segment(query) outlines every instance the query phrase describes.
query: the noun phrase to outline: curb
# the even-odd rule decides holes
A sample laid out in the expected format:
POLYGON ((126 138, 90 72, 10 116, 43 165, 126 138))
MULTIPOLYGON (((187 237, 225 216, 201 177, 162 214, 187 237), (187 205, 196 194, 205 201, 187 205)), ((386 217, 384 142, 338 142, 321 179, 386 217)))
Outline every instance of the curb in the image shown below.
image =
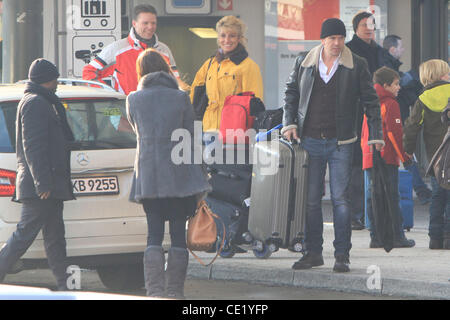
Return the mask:
POLYGON ((334 273, 331 268, 323 268, 311 270, 305 270, 299 271, 275 269, 269 270, 266 268, 236 266, 216 265, 205 267, 195 263, 190 263, 188 269, 188 277, 194 279, 244 281, 242 282, 281 286, 290 286, 311 289, 317 289, 337 291, 349 293, 360 293, 374 295, 384 295, 402 298, 429 299, 450 300, 450 281, 448 284, 413 280, 382 278, 381 284, 372 289, 368 289, 368 284, 370 275, 357 270, 350 273, 334 273))

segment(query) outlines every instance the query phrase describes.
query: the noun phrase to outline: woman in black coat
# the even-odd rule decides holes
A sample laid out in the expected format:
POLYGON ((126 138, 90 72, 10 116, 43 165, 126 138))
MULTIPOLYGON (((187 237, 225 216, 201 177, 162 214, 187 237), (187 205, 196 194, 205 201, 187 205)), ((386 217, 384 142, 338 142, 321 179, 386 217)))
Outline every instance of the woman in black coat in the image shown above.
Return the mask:
POLYGON ((148 241, 144 256, 144 271, 147 296, 167 296, 177 298, 184 298, 184 284, 188 262, 188 252, 186 248, 186 218, 195 212, 199 195, 212 190, 200 164, 195 164, 176 152, 181 144, 184 153, 192 152, 194 129, 194 111, 187 94, 179 89, 177 81, 172 75, 169 66, 158 52, 150 49, 140 54, 136 62, 139 81, 138 90, 129 94, 127 101, 127 113, 128 119, 136 134, 138 144, 135 163, 135 170, 130 197, 131 201, 142 203, 147 216, 148 228, 148 241), (165 220, 169 221, 171 245, 168 255, 167 272, 164 272, 165 259, 163 245, 165 220), (189 137, 180 142, 176 141, 179 133, 184 133, 183 137, 189 137), (165 293, 165 276, 167 276, 167 293, 165 293))

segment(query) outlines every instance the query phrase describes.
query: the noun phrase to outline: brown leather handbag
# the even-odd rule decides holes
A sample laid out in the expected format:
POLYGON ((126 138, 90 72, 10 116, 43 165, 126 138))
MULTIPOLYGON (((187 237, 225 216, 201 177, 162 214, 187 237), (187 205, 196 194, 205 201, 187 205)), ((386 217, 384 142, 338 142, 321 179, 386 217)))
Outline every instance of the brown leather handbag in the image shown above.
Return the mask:
POLYGON ((207 266, 211 265, 216 259, 223 249, 225 237, 225 226, 219 216, 213 213, 204 200, 199 203, 195 214, 188 220, 187 239, 187 248, 191 253, 202 265, 207 266), (215 256, 210 263, 206 264, 196 255, 192 251, 208 251, 213 247, 217 240, 217 227, 214 218, 220 221, 223 227, 223 235, 221 244, 215 256))

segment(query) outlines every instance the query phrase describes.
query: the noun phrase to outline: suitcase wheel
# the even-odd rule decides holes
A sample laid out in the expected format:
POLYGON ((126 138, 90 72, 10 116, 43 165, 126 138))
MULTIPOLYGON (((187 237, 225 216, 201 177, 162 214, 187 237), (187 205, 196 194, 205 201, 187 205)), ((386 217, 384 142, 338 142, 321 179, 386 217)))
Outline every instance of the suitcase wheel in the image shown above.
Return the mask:
POLYGON ((304 252, 304 240, 300 238, 296 238, 292 241, 291 245, 288 248, 289 251, 298 253, 299 252, 304 252))
POLYGON ((256 240, 253 244, 253 250, 252 250, 256 258, 261 259, 267 259, 271 256, 272 252, 272 251, 269 246, 260 241, 256 240))

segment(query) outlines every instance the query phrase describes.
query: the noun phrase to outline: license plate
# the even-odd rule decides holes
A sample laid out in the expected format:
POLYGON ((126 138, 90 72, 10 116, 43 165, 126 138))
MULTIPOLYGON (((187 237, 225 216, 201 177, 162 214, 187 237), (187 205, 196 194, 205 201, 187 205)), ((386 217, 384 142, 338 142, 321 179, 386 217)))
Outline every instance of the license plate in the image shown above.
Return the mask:
POLYGON ((119 185, 117 176, 109 176, 107 177, 88 177, 72 178, 72 182, 74 195, 80 196, 87 195, 106 195, 119 194, 119 185))

